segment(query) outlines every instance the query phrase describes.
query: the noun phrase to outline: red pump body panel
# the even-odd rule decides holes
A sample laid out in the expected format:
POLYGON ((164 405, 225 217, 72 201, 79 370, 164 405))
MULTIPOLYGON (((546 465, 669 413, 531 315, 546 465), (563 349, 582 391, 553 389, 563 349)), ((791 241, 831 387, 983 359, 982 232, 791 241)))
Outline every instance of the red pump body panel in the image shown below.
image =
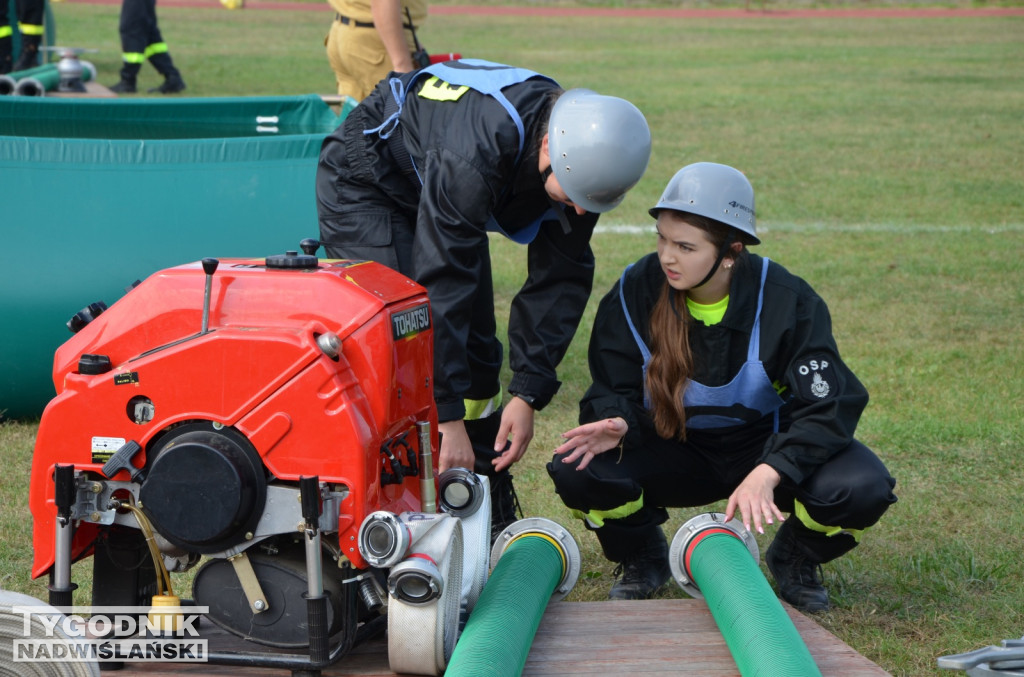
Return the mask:
MULTIPOLYGON (((54 466, 71 464, 94 479, 130 480, 126 469, 104 479, 102 466, 119 445, 133 440, 143 448, 131 462, 140 469, 162 434, 182 422, 206 421, 236 429, 255 447, 273 481, 290 481, 315 474, 321 481, 348 489, 339 514, 338 534, 341 551, 358 569, 367 567, 356 546, 359 527, 367 514, 380 509, 396 513, 421 510, 419 476, 406 477, 399 483, 381 485, 382 444, 404 434, 418 448, 414 424, 429 421, 435 449, 437 422, 432 385, 432 337, 427 296, 423 287, 378 263, 329 260, 307 269, 269 268, 263 259, 224 259, 212 277, 207 333, 201 333, 207 276, 198 262, 163 270, 145 280, 67 341, 56 351, 53 375, 57 393, 43 413, 35 446, 29 502, 34 519, 34 578, 48 572, 55 560, 54 466), (109 357, 111 370, 97 374, 80 373, 83 354, 109 357), (331 333, 340 339, 340 354, 333 359, 318 346, 317 337, 331 333), (132 413, 140 400, 149 405, 152 419, 139 423, 132 413)), ((77 525, 72 548, 74 558, 87 551, 96 534, 97 525, 84 520, 77 525)))

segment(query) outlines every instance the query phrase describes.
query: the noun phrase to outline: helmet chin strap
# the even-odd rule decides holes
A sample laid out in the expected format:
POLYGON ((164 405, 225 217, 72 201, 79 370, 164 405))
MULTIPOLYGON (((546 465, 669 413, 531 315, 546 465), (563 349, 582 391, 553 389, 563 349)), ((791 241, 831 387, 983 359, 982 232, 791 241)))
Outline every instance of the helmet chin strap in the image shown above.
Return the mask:
POLYGON ((727 253, 735 240, 731 239, 723 244, 720 249, 715 262, 707 274, 702 281, 692 287, 691 290, 699 288, 708 282, 714 275, 717 271, 727 253))

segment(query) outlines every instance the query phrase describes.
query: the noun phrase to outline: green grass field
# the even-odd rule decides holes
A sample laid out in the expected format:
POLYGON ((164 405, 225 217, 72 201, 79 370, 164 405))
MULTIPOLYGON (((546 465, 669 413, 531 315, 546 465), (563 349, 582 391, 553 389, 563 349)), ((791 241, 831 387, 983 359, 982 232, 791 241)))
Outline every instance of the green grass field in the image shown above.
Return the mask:
MULTIPOLYGON (((601 219, 606 229, 594 238, 599 273, 590 310, 562 369, 563 389, 539 420, 531 452, 514 470, 525 513, 549 517, 573 529, 584 553, 583 576, 569 600, 599 600, 607 594, 612 566, 599 555, 595 539, 572 522, 552 491, 544 469, 561 431, 575 425, 578 399, 588 384, 585 351, 593 309, 624 265, 654 248, 647 212, 676 168, 697 160, 722 162, 742 168, 756 188, 762 252, 806 278, 830 304, 841 351, 873 395, 857 435, 880 455, 898 479, 898 502, 855 552, 824 568, 835 610, 818 618, 822 625, 895 676, 937 675, 936 658, 1024 635, 1024 489, 1024 372, 1021 336, 1024 329, 1024 133, 1024 17, 863 19, 847 18, 784 19, 755 15, 726 19, 669 19, 435 15, 421 31, 427 49, 517 64, 552 75, 566 86, 581 86, 629 98, 645 112, 652 126, 654 149, 649 172, 620 208, 601 219)), ((333 79, 321 46, 332 12, 224 10, 211 0, 211 9, 159 8, 161 27, 193 96, 333 93, 333 79)), ((35 423, 0 425, 0 455, 12 472, 0 481, 0 585, 46 598, 45 585, 29 580, 32 520, 25 505, 35 423)), ((61 43, 100 49, 90 57, 106 85, 118 80, 117 7, 59 4, 55 8, 61 43)), ((494 241, 499 307, 506 306, 523 278, 525 251, 503 241, 494 241)), ((667 535, 695 512, 673 511, 667 535)), ((140 86, 158 85, 156 73, 146 65, 140 86)), ((663 596, 684 597, 672 587, 663 596)), ((758 538, 763 552, 771 535, 758 538)))

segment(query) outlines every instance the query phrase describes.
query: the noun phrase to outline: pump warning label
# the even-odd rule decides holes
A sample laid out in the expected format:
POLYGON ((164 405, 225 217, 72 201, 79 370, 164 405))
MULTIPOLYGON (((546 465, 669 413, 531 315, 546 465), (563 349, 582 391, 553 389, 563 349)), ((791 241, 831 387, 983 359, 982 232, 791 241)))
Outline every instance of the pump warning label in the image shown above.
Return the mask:
POLYGON ((94 436, 91 439, 91 449, 92 463, 97 464, 105 464, 115 452, 125 445, 126 441, 124 438, 94 436))
POLYGON ((401 340, 415 335, 431 327, 431 320, 428 304, 424 303, 409 310, 394 314, 392 318, 393 337, 395 341, 401 340))

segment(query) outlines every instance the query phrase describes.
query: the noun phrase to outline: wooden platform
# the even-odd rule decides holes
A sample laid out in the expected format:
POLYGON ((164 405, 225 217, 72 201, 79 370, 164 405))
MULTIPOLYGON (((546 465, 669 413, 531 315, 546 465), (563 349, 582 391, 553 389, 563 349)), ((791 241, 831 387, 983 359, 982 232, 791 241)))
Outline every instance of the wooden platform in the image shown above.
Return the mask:
POLYGON ((84 82, 85 92, 69 92, 49 91, 44 95, 47 97, 60 98, 116 98, 117 94, 105 86, 97 82, 92 81, 84 82))
MULTIPOLYGON (((549 607, 542 620, 522 674, 526 676, 669 675, 698 675, 702 677, 739 677, 739 671, 706 605, 702 600, 667 600, 598 602, 558 602, 549 607)), ((887 672, 855 651, 808 617, 786 606, 787 610, 824 677, 884 677, 887 672)), ((285 669, 243 668, 202 664, 175 664, 129 663, 121 674, 171 677, 176 675, 209 676, 283 677, 291 673, 285 669)), ((388 667, 386 639, 380 637, 357 647, 339 662, 322 672, 325 677, 395 677, 388 667)))

